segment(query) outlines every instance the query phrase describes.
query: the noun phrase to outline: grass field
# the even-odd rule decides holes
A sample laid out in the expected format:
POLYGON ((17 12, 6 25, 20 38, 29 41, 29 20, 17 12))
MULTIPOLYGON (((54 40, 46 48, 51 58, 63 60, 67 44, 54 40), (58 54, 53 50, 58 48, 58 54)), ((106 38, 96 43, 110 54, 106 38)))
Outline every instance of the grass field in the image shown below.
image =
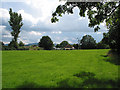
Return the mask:
POLYGON ((75 88, 100 88, 98 87, 107 88, 118 87, 118 69, 119 65, 116 65, 112 63, 105 61, 111 59, 105 55, 107 54, 109 50, 104 50, 100 49, 102 50, 54 50, 48 51, 44 50, 36 51, 3 51, 2 54, 2 87, 5 88, 23 88, 27 87, 32 88, 48 88, 52 87, 54 88, 58 87, 75 88))

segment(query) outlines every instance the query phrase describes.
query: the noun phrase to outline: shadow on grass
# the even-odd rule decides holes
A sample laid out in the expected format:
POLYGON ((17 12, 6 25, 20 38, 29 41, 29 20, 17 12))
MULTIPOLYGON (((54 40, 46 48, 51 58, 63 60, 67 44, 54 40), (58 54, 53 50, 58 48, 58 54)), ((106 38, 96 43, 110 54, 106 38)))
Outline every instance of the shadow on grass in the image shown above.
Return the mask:
POLYGON ((104 59, 104 61, 109 62, 116 65, 120 65, 120 57, 118 56, 113 56, 115 57, 110 57, 106 59, 104 59))
MULTIPOLYGON (((95 78, 95 74, 90 72, 79 72, 81 73, 74 74, 73 77, 76 77, 74 79, 68 78, 57 83, 57 87, 51 86, 50 87, 42 86, 32 82, 26 82, 26 81, 21 85, 18 86, 14 89, 10 89, 13 90, 21 90, 25 89, 30 90, 34 90, 36 89, 41 90, 46 88, 48 89, 49 87, 49 90, 52 90, 54 88, 120 88, 120 80, 115 81, 113 80, 107 80, 99 79, 95 78)), ((10 90, 8 89, 1 89, 4 90, 10 90)))
POLYGON ((102 57, 106 57, 104 60, 104 61, 109 62, 116 65, 120 65, 120 55, 117 54, 117 53, 110 50, 107 55, 101 55, 102 57))
POLYGON ((35 83, 31 82, 26 82, 26 80, 23 84, 16 87, 17 89, 17 90, 21 89, 20 90, 23 88, 44 88, 44 86, 41 86, 35 83))
MULTIPOLYGON (((37 89, 38 90, 42 90, 46 88, 47 89, 48 88, 55 88, 51 86, 52 87, 50 87, 39 85, 33 82, 29 82, 25 81, 22 85, 17 86, 15 90, 22 90, 26 89, 29 90, 33 90, 37 89)), ((48 89, 50 90, 52 89, 48 89)))
POLYGON ((95 74, 94 73, 87 72, 83 72, 79 73, 72 76, 79 77, 77 78, 81 80, 82 78, 83 82, 78 83, 74 83, 70 84, 70 79, 66 79, 62 81, 57 83, 59 88, 119 88, 119 85, 118 84, 120 83, 118 79, 118 81, 110 80, 100 80, 95 78, 95 74))

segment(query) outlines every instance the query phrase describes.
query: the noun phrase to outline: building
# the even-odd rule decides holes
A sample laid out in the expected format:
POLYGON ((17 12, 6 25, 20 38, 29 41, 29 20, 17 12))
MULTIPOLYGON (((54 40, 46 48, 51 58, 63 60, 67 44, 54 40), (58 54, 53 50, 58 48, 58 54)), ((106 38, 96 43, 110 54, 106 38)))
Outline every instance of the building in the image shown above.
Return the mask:
POLYGON ((74 50, 74 47, 70 45, 66 45, 64 48, 64 50, 74 50))

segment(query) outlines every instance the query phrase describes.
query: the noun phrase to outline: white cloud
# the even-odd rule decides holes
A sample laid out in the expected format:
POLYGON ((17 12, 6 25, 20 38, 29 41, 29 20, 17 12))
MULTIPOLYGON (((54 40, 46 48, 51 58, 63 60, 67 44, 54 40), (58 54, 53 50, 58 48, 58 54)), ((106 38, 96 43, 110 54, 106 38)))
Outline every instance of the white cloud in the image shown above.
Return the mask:
POLYGON ((102 32, 95 32, 98 34, 102 34, 102 32))
POLYGON ((0 26, 0 34, 4 34, 1 36, 4 37, 11 38, 12 37, 9 31, 6 30, 6 26, 0 26))
POLYGON ((84 36, 86 35, 88 34, 84 34, 84 36))
POLYGON ((28 32, 30 33, 28 34, 40 36, 42 35, 42 33, 34 31, 30 31, 32 32, 28 32))
POLYGON ((36 10, 36 11, 41 13, 39 13, 40 15, 40 20, 45 22, 48 23, 50 22, 50 18, 52 14, 52 12, 54 12, 56 8, 59 4, 63 4, 65 2, 59 2, 59 0, 26 0, 26 2, 25 3, 36 10))
POLYGON ((11 38, 12 36, 8 34, 9 35, 2 35, 2 37, 11 38))
POLYGON ((84 20, 85 18, 86 17, 82 17, 78 18, 78 20, 84 20))
POLYGON ((6 44, 10 43, 9 42, 12 38, 10 31, 6 30, 6 26, 2 26, 1 24, 0 29, 0 41, 2 41, 6 44))
POLYGON ((7 22, 10 16, 9 15, 9 11, 6 9, 0 8, 0 14, 1 12, 0 17, 0 19, 2 19, 6 21, 7 22))
POLYGON ((7 26, 4 26, 0 25, 0 31, 4 30, 6 27, 7 26))
POLYGON ((22 15, 23 19, 23 20, 30 21, 33 25, 34 27, 34 24, 37 24, 40 18, 34 18, 31 14, 27 13, 23 10, 19 10, 18 13, 22 15))
POLYGON ((9 18, 9 13, 7 9, 0 8, 0 13, 1 11, 0 18, 3 17, 1 18, 5 17, 3 18, 9 18))
POLYGON ((57 32, 54 31, 50 33, 57 34, 61 34, 63 32, 59 31, 57 32))
POLYGON ((9 44, 11 42, 2 42, 5 44, 9 44))

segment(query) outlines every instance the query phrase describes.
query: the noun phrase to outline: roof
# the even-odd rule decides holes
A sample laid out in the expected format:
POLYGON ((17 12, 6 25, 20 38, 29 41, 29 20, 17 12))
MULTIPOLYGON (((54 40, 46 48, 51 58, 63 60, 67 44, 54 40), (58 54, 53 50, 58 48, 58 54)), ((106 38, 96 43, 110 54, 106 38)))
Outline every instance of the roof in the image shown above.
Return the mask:
POLYGON ((63 48, 72 48, 72 46, 71 45, 67 45, 63 48))

